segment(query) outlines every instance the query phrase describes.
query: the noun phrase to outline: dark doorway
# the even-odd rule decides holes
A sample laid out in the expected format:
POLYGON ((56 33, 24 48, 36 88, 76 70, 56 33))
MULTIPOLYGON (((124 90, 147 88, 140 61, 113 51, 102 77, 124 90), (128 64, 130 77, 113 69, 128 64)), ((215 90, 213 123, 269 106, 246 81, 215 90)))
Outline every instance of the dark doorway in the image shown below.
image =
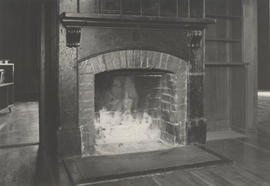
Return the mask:
POLYGON ((269 30, 270 26, 269 24, 270 22, 269 17, 270 19, 269 8, 269 1, 267 0, 262 0, 258 1, 258 89, 261 90, 266 90, 270 91, 270 80, 269 82, 270 76, 270 52, 269 54, 270 48, 270 39, 269 34, 270 34, 269 30))
POLYGON ((31 0, 14 0, 10 1, 6 0, 1 0, 0 5, 0 59, 6 59, 10 60, 9 63, 13 63, 15 68, 14 73, 14 106, 11 112, 6 109, 1 110, 0 121, 1 119, 0 128, 0 135, 1 141, 0 146, 10 146, 38 144, 39 142, 39 96, 40 74, 40 51, 40 37, 39 33, 40 27, 40 5, 31 0))

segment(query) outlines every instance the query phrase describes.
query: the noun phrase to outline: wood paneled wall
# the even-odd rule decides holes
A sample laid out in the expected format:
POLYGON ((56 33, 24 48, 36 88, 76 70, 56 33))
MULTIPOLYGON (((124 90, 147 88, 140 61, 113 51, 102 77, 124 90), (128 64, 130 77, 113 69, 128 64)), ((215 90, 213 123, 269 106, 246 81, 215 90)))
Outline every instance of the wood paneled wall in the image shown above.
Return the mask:
MULTIPOLYGON (((239 111, 244 109, 241 103, 233 98, 239 94, 239 89, 233 85, 236 77, 234 72, 243 67, 242 54, 242 46, 241 42, 242 36, 242 30, 241 26, 242 18, 242 6, 240 0, 206 0, 206 15, 207 17, 216 19, 216 24, 209 26, 206 32, 206 74, 205 85, 206 83, 205 91, 206 91, 205 95, 206 115, 208 119, 208 131, 225 130, 232 128, 234 116, 240 116, 243 120, 239 120, 240 124, 244 124, 244 116, 241 116, 239 111), (234 110, 233 100, 238 102, 236 103, 240 105, 240 110, 234 110)), ((241 77, 242 74, 238 76, 241 77)))
POLYGON ((0 3, 0 58, 4 58, 11 59, 14 64, 15 62, 15 96, 16 100, 33 99, 37 100, 39 93, 39 63, 38 40, 39 38, 38 31, 40 24, 38 18, 39 13, 38 8, 38 3, 36 3, 32 0, 1 0, 0 3))
MULTIPOLYGON (((245 9, 241 14, 241 18, 236 14, 240 12, 233 8, 231 17, 217 15, 218 19, 216 27, 210 27, 207 29, 215 35, 216 39, 208 35, 207 46, 207 51, 211 51, 206 58, 206 67, 205 90, 206 114, 208 118, 209 130, 221 130, 231 128, 237 128, 245 130, 247 126, 251 127, 255 117, 253 108, 256 103, 255 94, 256 84, 252 79, 256 78, 257 55, 256 50, 257 43, 256 32, 257 23, 256 18, 257 13, 254 8, 257 1, 243 0, 241 7, 245 9), (227 31, 220 26, 227 23, 223 21, 232 18, 231 27, 247 26, 240 33, 235 30, 227 31), (243 47, 245 39, 249 41, 252 35, 252 46, 256 46, 251 49, 249 46, 243 47), (224 38, 229 32, 234 32, 236 37, 224 38), (230 55, 226 54, 229 50, 230 55), (236 22, 239 18, 240 22, 236 22), (223 62, 228 63, 224 65, 223 62)), ((0 58, 10 58, 15 64, 15 92, 17 100, 28 98, 33 98, 39 96, 39 81, 40 74, 39 70, 40 54, 39 32, 40 26, 38 3, 33 0, 1 0, 0 5, 0 58)), ((106 11, 106 7, 101 4, 97 4, 98 0, 72 0, 68 1, 60 0, 61 5, 60 8, 67 12, 99 12, 106 11)), ((270 25, 259 24, 264 26, 264 31, 259 28, 259 38, 261 50, 264 49, 264 54, 258 56, 265 66, 268 53, 262 41, 267 41, 270 39, 262 38, 263 34, 270 25)), ((223 0, 206 0, 206 13, 216 2, 220 2, 219 10, 212 7, 219 14, 226 10, 221 2, 238 2, 223 0)), ((192 12, 181 11, 181 7, 177 7, 171 15, 164 9, 157 11, 161 14, 166 14, 166 16, 183 16, 192 15, 192 12)), ((182 7, 186 6, 186 0, 172 0, 171 3, 182 7)), ((56 46, 52 46, 49 50, 46 55, 52 55, 55 50, 56 46)), ((267 79, 264 75, 269 73, 259 73, 259 79, 267 79)), ((261 0, 259 6, 267 9, 263 2, 267 2, 261 0)), ((119 12, 121 13, 121 7, 125 4, 119 4, 119 12)), ((190 1, 189 7, 191 5, 198 1, 190 1)), ((261 67, 264 71, 269 68, 261 67)), ((131 12, 137 12, 131 8, 131 12)), ((269 9, 263 14, 269 13, 269 9)), ((208 16, 214 16, 214 12, 208 16)), ((263 13, 259 12, 260 17, 263 13)), ((259 19, 259 21, 268 21, 259 19)), ((237 4, 232 7, 237 7, 237 4)))
POLYGON ((206 0, 206 16, 217 19, 216 24, 209 26, 206 32, 206 67, 205 90, 205 106, 206 116, 208 120, 208 130, 212 131, 234 129, 245 132, 250 129, 254 129, 256 114, 257 62, 257 1, 251 0, 206 0))
POLYGON ((91 13, 114 14, 135 15, 154 16, 177 17, 203 17, 203 6, 204 0, 78 0, 77 11, 83 13, 91 13))
POLYGON ((259 0, 258 3, 258 86, 259 90, 270 90, 270 80, 269 82, 270 76, 270 52, 269 54, 270 48, 270 8, 269 10, 270 5, 269 0, 259 0))

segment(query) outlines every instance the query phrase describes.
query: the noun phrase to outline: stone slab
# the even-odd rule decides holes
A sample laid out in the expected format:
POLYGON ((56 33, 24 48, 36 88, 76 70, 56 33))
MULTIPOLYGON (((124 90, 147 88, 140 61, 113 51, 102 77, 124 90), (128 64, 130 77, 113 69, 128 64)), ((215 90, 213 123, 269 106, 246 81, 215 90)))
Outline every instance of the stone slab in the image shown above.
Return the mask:
POLYGON ((74 185, 75 184, 80 184, 100 181, 104 181, 114 179, 118 179, 122 178, 162 172, 169 171, 186 168, 191 168, 209 165, 212 165, 218 163, 225 162, 223 158, 220 156, 205 150, 196 146, 184 146, 164 150, 135 153, 117 155, 105 156, 91 156, 83 158, 79 157, 63 160, 68 173, 74 185))

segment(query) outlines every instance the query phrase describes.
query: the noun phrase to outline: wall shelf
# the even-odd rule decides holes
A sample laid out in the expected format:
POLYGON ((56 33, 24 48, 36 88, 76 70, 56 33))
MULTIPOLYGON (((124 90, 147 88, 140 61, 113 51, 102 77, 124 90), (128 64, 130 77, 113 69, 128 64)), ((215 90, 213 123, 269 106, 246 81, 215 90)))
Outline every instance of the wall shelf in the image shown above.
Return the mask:
POLYGON ((9 63, 7 64, 1 63, 0 65, 0 69, 3 69, 4 73, 4 77, 3 81, 0 85, 0 110, 7 108, 11 111, 11 106, 13 106, 14 102, 14 65, 13 63, 9 63))

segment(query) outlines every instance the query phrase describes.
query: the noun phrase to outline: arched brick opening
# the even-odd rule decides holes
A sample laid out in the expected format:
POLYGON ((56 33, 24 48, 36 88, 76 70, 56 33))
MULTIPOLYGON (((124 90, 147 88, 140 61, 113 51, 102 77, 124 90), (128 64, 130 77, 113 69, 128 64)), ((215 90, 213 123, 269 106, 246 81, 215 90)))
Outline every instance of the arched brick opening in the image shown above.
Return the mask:
POLYGON ((187 96, 188 90, 189 68, 189 64, 185 61, 177 57, 165 53, 145 50, 123 50, 106 53, 96 56, 78 63, 78 86, 79 124, 81 132, 81 146, 82 154, 86 155, 94 153, 95 137, 95 128, 94 124, 95 112, 95 75, 104 72, 108 72, 118 70, 126 70, 130 71, 135 70, 160 70, 170 72, 171 75, 167 75, 170 80, 175 81, 175 89, 176 93, 174 97, 176 103, 176 107, 174 111, 173 123, 168 121, 163 130, 163 137, 174 143, 185 144, 187 143, 187 132, 186 125, 188 121, 188 110, 189 96, 187 96))

